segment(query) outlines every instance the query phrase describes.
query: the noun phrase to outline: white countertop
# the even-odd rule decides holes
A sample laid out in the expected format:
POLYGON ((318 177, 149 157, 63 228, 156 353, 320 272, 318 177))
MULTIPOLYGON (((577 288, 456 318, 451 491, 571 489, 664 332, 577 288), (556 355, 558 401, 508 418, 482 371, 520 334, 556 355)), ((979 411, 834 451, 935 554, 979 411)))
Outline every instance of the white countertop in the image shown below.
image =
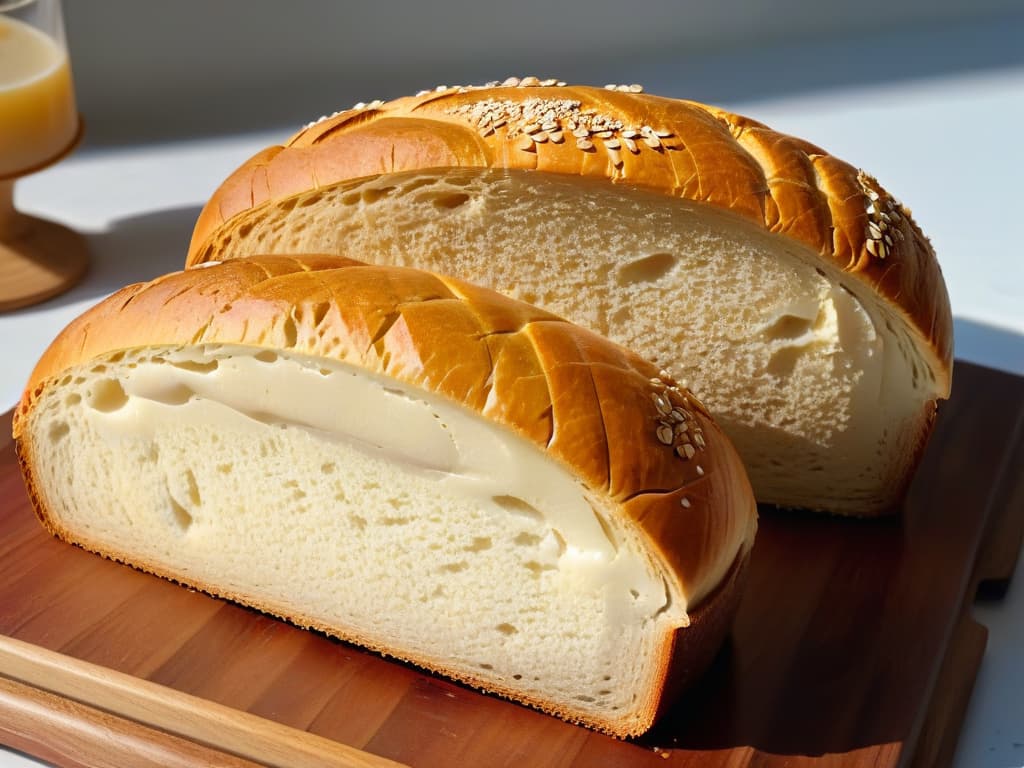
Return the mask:
MULTIPOLYGON (((1019 232, 1024 211, 1024 146, 1014 135, 1024 123, 1024 60, 887 82, 882 79, 755 98, 749 93, 717 102, 812 141, 874 173, 889 190, 913 207, 915 218, 932 239, 944 271, 954 309, 957 357, 1024 376, 1024 248, 1019 232)), ((0 410, 14 405, 36 359, 64 324, 105 295, 126 284, 180 268, 194 220, 204 199, 231 170, 261 147, 283 140, 296 125, 256 133, 125 146, 114 143, 85 149, 55 167, 21 181, 15 191, 20 209, 64 222, 87 235, 93 255, 92 270, 84 282, 68 294, 38 306, 0 316, 0 338, 5 360, 0 372, 0 410)), ((1024 587, 1020 573, 1005 600, 976 606, 975 616, 990 629, 989 642, 955 759, 957 768, 1005 768, 1024 765, 1024 587)), ((628 72, 622 81, 645 81, 651 91, 678 95, 669 76, 641 77, 646 71, 659 73, 655 60, 645 60, 638 73, 628 72)), ((0 766, 33 765, 27 757, 0 750, 0 766)))

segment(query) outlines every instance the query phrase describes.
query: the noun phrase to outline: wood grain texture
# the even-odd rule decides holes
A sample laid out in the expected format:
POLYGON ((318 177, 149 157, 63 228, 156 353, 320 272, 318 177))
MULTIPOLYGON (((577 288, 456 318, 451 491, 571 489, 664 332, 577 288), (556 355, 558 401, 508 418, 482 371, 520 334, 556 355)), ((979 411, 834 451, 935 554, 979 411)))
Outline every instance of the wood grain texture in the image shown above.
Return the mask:
POLYGON ((102 768, 122 768, 127 765, 143 768, 195 768, 199 766, 218 766, 222 768, 257 768, 260 764, 217 751, 82 704, 0 676, 0 734, 8 745, 60 765, 102 768))
POLYGON ((1019 411, 1002 457, 1001 482, 991 496, 991 522, 988 528, 974 578, 983 594, 990 597, 1000 597, 1004 595, 1015 570, 1024 537, 1024 515, 1019 513, 1024 507, 1024 484, 1018 477, 1024 464, 1024 411, 1019 411))
POLYGON ((965 615, 957 625, 937 680, 912 764, 912 768, 929 768, 933 766, 951 764, 956 748, 959 726, 963 721, 987 642, 987 629, 965 615))
POLYGON ((938 426, 899 520, 858 521, 765 510, 750 564, 750 579, 730 641, 709 672, 645 738, 627 743, 600 735, 266 617, 117 565, 47 537, 28 508, 9 441, 0 448, 0 633, 324 736, 377 755, 417 766, 464 764, 561 766, 861 767, 944 765, 949 761, 984 645, 984 632, 968 618, 978 580, 1008 578, 1014 562, 990 543, 1019 533, 1022 519, 1024 379, 959 362, 952 400, 940 411, 938 426))
MULTIPOLYGON (((333 741, 188 694, 0 634, 0 692, 5 692, 9 712, 28 725, 47 699, 56 696, 68 706, 39 732, 44 733, 51 727, 102 751, 103 743, 123 731, 126 739, 142 742, 151 741, 153 750, 177 751, 156 729, 214 752, 242 758, 241 764, 255 763, 283 768, 297 764, 313 768, 397 768, 395 763, 333 741), (66 722, 80 719, 98 727, 77 730, 66 722), (100 710, 96 717, 86 711, 80 718, 75 713, 79 707, 100 710)), ((188 766, 209 763, 200 757, 188 757, 188 766)))

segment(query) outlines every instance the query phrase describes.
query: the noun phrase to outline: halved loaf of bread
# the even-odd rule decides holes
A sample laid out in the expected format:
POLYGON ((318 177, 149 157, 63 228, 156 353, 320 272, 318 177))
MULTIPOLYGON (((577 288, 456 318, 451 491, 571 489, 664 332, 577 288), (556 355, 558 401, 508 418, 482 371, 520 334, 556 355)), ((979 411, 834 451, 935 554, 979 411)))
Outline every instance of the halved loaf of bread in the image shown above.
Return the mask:
POLYGON ((675 691, 709 662, 728 628, 756 526, 754 498, 737 454, 695 398, 634 354, 541 310, 465 283, 410 269, 369 266, 335 257, 254 258, 178 273, 119 291, 70 324, 40 360, 15 415, 14 436, 31 499, 43 524, 60 537, 101 554, 315 628, 618 736, 642 733, 675 691))
POLYGON ((867 516, 891 510, 901 497, 931 428, 937 400, 949 395, 953 327, 947 293, 931 247, 905 209, 871 177, 808 143, 773 131, 759 123, 712 107, 642 94, 514 79, 494 88, 449 87, 394 101, 360 106, 310 125, 282 146, 269 148, 247 162, 214 194, 198 219, 188 264, 261 253, 307 250, 352 254, 374 263, 418 266, 478 282, 549 309, 633 349, 666 369, 702 397, 743 456, 759 501, 867 516))

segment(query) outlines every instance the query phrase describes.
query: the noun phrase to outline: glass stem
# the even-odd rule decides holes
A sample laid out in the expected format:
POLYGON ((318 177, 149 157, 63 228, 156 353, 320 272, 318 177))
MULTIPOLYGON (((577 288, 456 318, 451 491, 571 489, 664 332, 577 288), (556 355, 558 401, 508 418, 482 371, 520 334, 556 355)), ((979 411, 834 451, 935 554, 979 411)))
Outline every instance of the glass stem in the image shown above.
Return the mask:
POLYGON ((15 209, 13 198, 15 179, 0 179, 0 242, 10 242, 23 233, 25 228, 25 220, 15 209))
POLYGON ((15 215, 15 211, 13 203, 13 198, 14 180, 0 180, 0 239, 1 241, 6 233, 12 228, 15 215))

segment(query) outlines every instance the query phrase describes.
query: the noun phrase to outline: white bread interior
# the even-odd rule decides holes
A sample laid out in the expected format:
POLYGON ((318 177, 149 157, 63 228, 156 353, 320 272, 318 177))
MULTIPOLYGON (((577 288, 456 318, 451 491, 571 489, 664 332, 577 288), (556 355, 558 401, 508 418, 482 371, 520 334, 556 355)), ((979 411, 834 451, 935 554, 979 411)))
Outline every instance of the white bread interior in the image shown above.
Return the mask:
POLYGON ((447 168, 381 176, 333 185, 262 205, 239 218, 217 244, 212 259, 259 253, 326 252, 353 255, 372 263, 416 266, 485 284, 569 318, 657 362, 704 400, 743 458, 759 502, 869 516, 890 510, 900 497, 928 432, 941 387, 907 318, 859 281, 849 279, 801 242, 769 233, 730 212, 657 193, 580 177, 526 171, 447 168))
POLYGON ((40 392, 19 441, 49 528, 103 554, 352 640, 498 692, 513 690, 521 701, 622 735, 641 730, 655 708, 674 631, 687 623, 687 606, 701 600, 727 571, 734 554, 689 595, 664 578, 658 552, 614 504, 589 492, 569 471, 513 432, 443 398, 342 362, 240 346, 206 345, 135 348, 72 367, 40 392))

